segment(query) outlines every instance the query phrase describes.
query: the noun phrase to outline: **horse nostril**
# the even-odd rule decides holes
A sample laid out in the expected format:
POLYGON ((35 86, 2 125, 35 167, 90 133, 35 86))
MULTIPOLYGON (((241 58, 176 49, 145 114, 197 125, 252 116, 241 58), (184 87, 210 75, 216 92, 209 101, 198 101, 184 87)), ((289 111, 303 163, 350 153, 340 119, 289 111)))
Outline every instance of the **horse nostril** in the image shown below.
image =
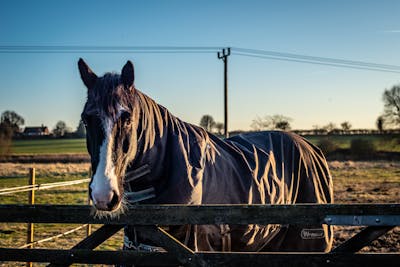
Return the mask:
POLYGON ((115 208, 119 203, 119 195, 114 191, 113 190, 113 195, 111 200, 107 205, 108 209, 111 210, 115 209, 115 208))

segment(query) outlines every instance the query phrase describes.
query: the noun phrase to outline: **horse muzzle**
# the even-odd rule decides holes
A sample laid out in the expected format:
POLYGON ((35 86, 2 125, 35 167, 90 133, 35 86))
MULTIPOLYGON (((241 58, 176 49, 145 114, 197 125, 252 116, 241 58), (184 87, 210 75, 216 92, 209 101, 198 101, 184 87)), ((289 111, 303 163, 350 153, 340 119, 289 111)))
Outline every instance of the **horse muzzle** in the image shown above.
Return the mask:
POLYGON ((121 196, 114 190, 113 190, 106 193, 96 192, 92 192, 91 196, 95 207, 97 210, 106 211, 111 211, 115 210, 119 208, 121 203, 121 196))

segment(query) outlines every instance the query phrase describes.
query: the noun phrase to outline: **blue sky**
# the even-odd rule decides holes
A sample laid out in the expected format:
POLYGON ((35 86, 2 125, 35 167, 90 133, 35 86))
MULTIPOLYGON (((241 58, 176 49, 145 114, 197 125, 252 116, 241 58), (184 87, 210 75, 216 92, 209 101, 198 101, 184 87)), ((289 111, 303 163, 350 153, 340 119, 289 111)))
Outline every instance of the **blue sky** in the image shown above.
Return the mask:
MULTIPOLYGON (((400 1, 197 1, 14 1, 0 1, 0 45, 44 45, 149 46, 226 46, 261 49, 301 54, 400 65, 400 23, 398 16, 400 9, 400 1)), ((136 86, 182 119, 197 124, 203 114, 210 114, 218 121, 223 121, 223 65, 214 54, 157 54, 35 53, 0 53, 0 111, 14 110, 26 119, 26 126, 45 124, 52 128, 59 119, 76 128, 87 91, 80 80, 76 64, 79 57, 83 57, 98 75, 108 71, 119 71, 128 58, 135 63, 136 86)), ((381 96, 384 89, 400 82, 400 74, 357 70, 244 57, 233 55, 229 59, 229 90, 230 130, 248 129, 255 116, 281 114, 291 117, 293 128, 310 128, 314 125, 325 125, 332 121, 338 125, 344 121, 350 121, 354 128, 374 128, 376 119, 383 110, 381 96)))

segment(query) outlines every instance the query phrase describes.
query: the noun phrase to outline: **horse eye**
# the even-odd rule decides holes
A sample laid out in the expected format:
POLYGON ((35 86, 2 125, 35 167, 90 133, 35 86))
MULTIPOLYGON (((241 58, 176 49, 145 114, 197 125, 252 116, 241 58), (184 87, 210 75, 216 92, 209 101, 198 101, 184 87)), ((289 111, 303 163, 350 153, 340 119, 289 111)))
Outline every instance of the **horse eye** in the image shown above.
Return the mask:
POLYGON ((128 152, 129 148, 129 143, 128 139, 124 139, 123 144, 123 152, 126 154, 128 152))
POLYGON ((128 112, 124 111, 121 115, 121 120, 126 123, 129 124, 131 121, 131 114, 128 112))

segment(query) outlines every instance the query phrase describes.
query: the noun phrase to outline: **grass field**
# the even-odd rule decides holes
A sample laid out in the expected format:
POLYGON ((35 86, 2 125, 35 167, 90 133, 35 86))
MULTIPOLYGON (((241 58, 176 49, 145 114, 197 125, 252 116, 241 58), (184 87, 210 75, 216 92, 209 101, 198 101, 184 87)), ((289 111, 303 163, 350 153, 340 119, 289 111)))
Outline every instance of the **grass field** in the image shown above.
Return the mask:
POLYGON ((11 153, 14 154, 61 154, 65 154, 67 153, 72 154, 76 154, 87 153, 86 146, 86 139, 82 138, 80 139, 50 139, 28 140, 15 140, 12 142, 11 153))
MULTIPOLYGON (((83 154, 87 153, 86 146, 86 141, 83 137, 82 139, 51 139, 29 140, 15 140, 12 142, 11 153, 14 154, 77 154, 83 154)), ((373 142, 378 151, 395 152, 400 152, 400 136, 369 135, 356 135, 350 136, 333 135, 331 136, 307 136, 306 138, 311 142, 317 145, 323 138, 328 138, 338 145, 339 148, 346 149, 350 147, 351 140, 360 139, 368 140, 373 142)))
POLYGON ((337 144, 339 149, 346 149, 350 148, 351 141, 357 139, 367 140, 373 143, 377 151, 392 152, 400 152, 400 135, 341 135, 334 135, 320 136, 314 135, 316 136, 307 136, 305 138, 317 146, 322 139, 328 139, 337 144))

